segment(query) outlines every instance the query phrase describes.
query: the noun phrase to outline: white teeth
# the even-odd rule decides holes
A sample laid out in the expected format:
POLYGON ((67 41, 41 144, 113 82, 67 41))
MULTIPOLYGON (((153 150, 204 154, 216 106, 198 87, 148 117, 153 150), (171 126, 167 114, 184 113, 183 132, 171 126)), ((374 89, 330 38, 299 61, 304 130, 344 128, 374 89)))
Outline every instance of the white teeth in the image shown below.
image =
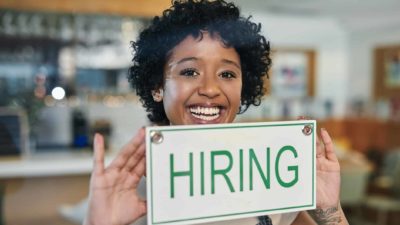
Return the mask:
POLYGON ((194 107, 190 108, 190 112, 198 114, 211 115, 219 114, 220 110, 218 107, 204 107, 196 106, 198 107, 194 107))
POLYGON ((212 116, 208 116, 202 115, 192 114, 194 117, 202 120, 209 121, 217 119, 219 116, 219 114, 212 116))
POLYGON ((196 107, 192 107, 191 106, 190 111, 194 117, 199 119, 209 121, 217 119, 220 115, 220 109, 217 107, 202 107, 198 106, 196 107))

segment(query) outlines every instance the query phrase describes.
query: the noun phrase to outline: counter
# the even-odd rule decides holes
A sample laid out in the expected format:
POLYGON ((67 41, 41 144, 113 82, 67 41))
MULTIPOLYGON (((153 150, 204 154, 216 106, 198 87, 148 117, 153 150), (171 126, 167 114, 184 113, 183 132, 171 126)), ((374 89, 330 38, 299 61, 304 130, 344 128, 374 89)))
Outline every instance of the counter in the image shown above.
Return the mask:
MULTIPOLYGON (((92 155, 92 151, 83 151, 77 152, 70 150, 72 151, 59 152, 37 153, 30 155, 18 157, 0 157, 0 178, 7 178, 42 177, 57 176, 90 174, 93 166, 92 155)), ((114 157, 116 153, 110 153, 106 155, 106 164, 110 162, 114 157)))

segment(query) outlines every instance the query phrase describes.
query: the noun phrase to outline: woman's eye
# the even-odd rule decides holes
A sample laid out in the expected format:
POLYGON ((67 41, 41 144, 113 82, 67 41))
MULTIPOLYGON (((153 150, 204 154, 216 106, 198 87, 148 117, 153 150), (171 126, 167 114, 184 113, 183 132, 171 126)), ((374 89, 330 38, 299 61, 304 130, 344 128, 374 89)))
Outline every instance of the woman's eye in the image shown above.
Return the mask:
POLYGON ((196 71, 196 70, 192 68, 187 68, 189 69, 185 69, 180 72, 180 75, 187 76, 195 76, 200 74, 196 71))
POLYGON ((236 77, 236 76, 233 72, 225 71, 227 72, 222 72, 220 76, 223 78, 231 79, 236 77))

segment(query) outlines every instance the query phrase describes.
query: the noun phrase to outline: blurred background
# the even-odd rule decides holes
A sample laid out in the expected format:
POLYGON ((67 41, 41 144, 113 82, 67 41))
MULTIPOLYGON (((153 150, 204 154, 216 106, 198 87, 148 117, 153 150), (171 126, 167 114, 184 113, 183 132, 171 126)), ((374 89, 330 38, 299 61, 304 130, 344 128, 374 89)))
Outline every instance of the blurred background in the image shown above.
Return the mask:
MULTIPOLYGON (((170 5, 170 0, 117 0, 111 1, 89 0, 1 0, 0 5, 0 224, 14 225, 21 224, 80 224, 83 217, 91 167, 91 144, 93 133, 99 132, 106 136, 107 161, 111 160, 120 147, 134 135, 137 129, 148 124, 145 112, 126 79, 132 56, 130 44, 154 16, 170 5)), ((253 21, 261 22, 263 32, 273 47, 273 64, 267 84, 268 92, 260 107, 253 107, 237 118, 237 122, 292 120, 301 115, 316 119, 319 127, 326 127, 333 137, 342 168, 342 185, 341 202, 352 224, 400 224, 400 13, 400 2, 396 0, 325 0, 236 0, 244 15, 253 15, 253 21)))

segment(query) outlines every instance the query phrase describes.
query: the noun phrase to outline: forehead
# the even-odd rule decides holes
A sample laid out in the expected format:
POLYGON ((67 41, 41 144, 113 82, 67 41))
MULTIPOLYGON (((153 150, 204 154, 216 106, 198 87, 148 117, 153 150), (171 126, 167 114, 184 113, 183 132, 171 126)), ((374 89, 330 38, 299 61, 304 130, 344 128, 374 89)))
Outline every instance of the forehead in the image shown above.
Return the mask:
POLYGON ((172 48, 167 56, 167 62, 178 58, 187 57, 203 57, 207 58, 222 57, 235 61, 239 63, 240 61, 239 56, 235 49, 226 45, 218 34, 211 34, 208 32, 201 32, 199 36, 195 38, 192 34, 187 36, 179 43, 173 48, 172 48))

